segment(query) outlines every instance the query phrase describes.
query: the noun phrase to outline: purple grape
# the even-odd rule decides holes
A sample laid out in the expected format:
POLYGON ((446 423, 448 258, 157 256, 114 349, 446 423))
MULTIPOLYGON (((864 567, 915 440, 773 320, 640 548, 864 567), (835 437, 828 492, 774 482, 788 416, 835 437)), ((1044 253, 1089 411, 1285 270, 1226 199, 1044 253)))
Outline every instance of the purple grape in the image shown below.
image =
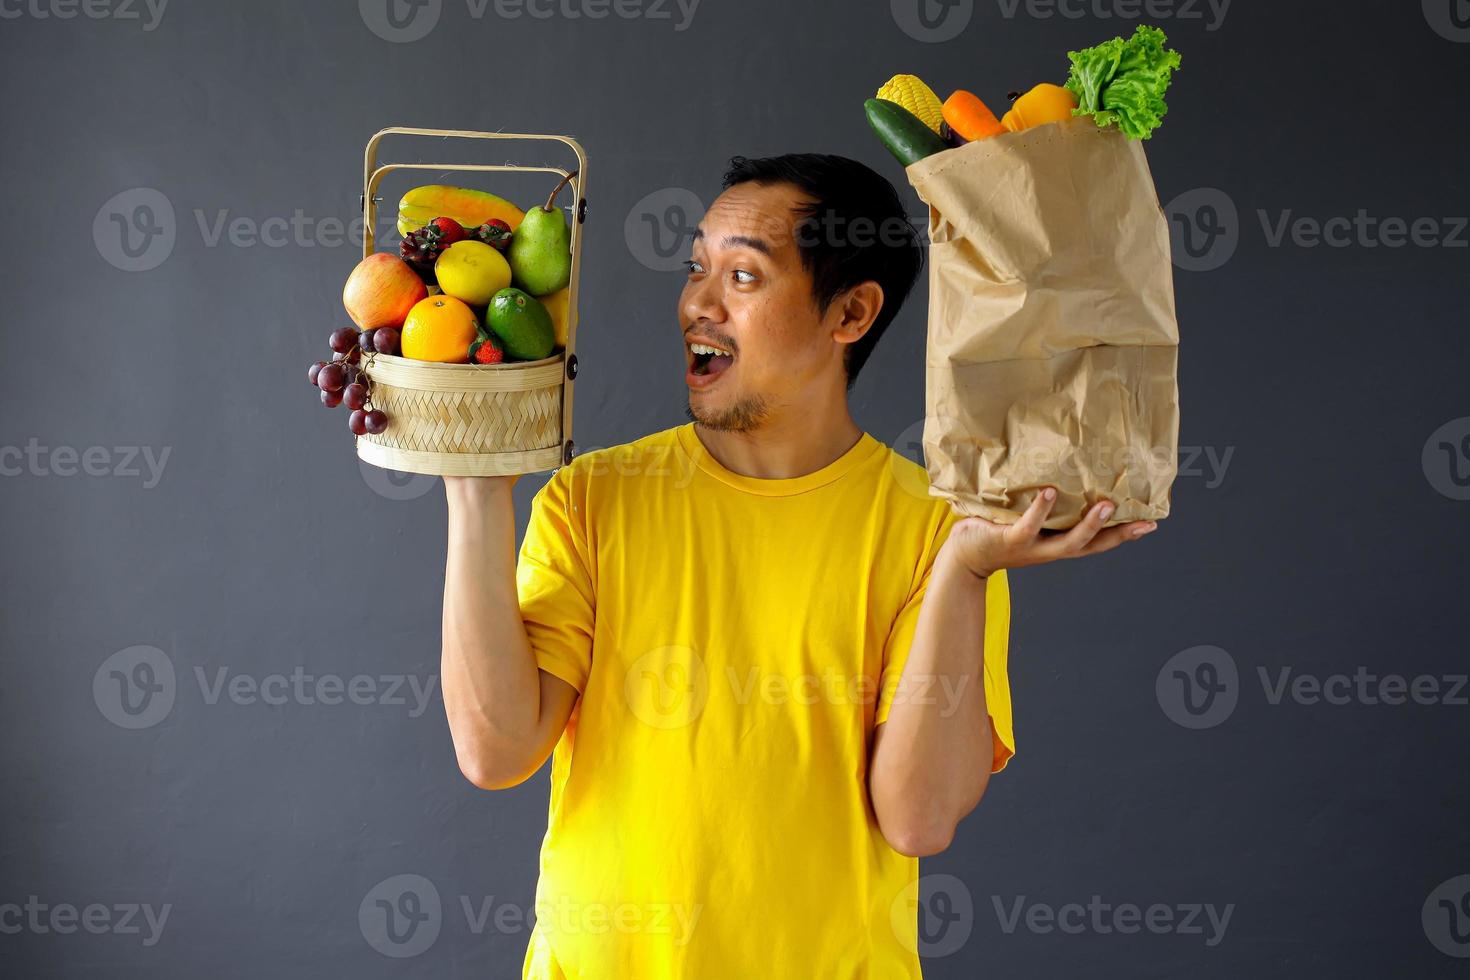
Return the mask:
POLYGON ((348 408, 355 411, 363 408, 367 400, 367 387, 360 383, 354 382, 345 387, 343 391, 343 400, 348 408))
POLYGON ((352 411, 349 417, 348 423, 350 431, 355 435, 360 436, 367 434, 366 412, 359 408, 352 411))
POLYGON ((366 412, 364 421, 366 428, 368 434, 376 435, 380 434, 386 430, 388 423, 387 415, 380 410, 374 409, 366 412))
POLYGON ((346 383, 346 371, 340 363, 330 363, 323 366, 317 374, 317 384, 325 392, 340 393, 346 383))
POLYGON ((318 360, 310 367, 308 375, 310 381, 313 386, 316 386, 319 372, 328 362, 318 360))
POLYGON ((369 352, 374 350, 374 337, 378 328, 371 328, 362 331, 357 337, 355 341, 362 352, 369 352))
POLYGON ((344 387, 361 381, 363 374, 359 366, 348 364, 346 367, 346 372, 344 382, 344 387))
POLYGON ((340 391, 336 391, 322 390, 320 395, 322 404, 328 408, 335 408, 342 402, 342 396, 340 391))
POLYGON ((337 352, 332 355, 332 360, 336 362, 357 363, 360 358, 360 351, 355 347, 348 352, 344 353, 337 352))
POLYGON ((358 331, 350 327, 340 327, 332 332, 329 338, 329 347, 335 352, 341 354, 350 351, 357 342, 358 331))
POLYGON ((392 355, 398 353, 400 334, 397 329, 390 327, 382 327, 377 330, 373 338, 375 347, 378 353, 392 355))

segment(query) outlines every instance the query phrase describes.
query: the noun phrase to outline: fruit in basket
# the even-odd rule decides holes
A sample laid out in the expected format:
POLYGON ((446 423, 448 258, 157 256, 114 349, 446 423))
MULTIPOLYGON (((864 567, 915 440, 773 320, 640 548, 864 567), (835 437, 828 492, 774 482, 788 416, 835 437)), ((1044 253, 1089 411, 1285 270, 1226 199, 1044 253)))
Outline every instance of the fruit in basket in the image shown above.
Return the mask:
POLYGON ((465 228, 475 228, 495 218, 504 221, 513 229, 519 225, 524 215, 522 211, 509 201, 484 191, 438 184, 415 187, 406 192, 399 204, 397 226, 399 234, 406 238, 412 231, 423 227, 438 217, 451 217, 465 228))
POLYGON ((339 363, 328 363, 319 370, 316 379, 317 386, 324 392, 339 392, 344 388, 346 381, 346 371, 343 365, 339 363))
POLYGON ((481 364, 494 364, 504 362, 505 353, 503 346, 492 333, 481 332, 469 348, 469 358, 472 363, 481 364))
POLYGON ((383 252, 371 254, 359 262, 348 278, 343 291, 343 303, 351 319, 362 329, 400 325, 413 306, 428 295, 426 286, 418 274, 398 256, 383 252))
POLYGON ((425 226, 424 231, 429 234, 436 237, 444 248, 468 237, 464 226, 454 219, 442 216, 434 219, 425 226))
POLYGON ((1040 83, 1014 100, 1009 111, 1001 118, 1001 123, 1008 131, 1015 132, 1053 122, 1060 122, 1072 118, 1073 110, 1077 108, 1077 100, 1067 88, 1049 83, 1040 83))
POLYGON ((938 136, 943 120, 942 105, 936 94, 919 77, 909 74, 898 74, 893 76, 876 92, 874 97, 894 103, 912 114, 938 136))
POLYGON ((468 348, 478 333, 479 325, 474 313, 464 302, 448 294, 426 298, 414 306, 403 323, 400 340, 402 356, 412 359, 443 363, 465 363, 468 359, 468 348))
POLYGON ((544 205, 533 207, 514 231, 507 254, 515 285, 533 296, 547 295, 568 286, 571 274, 570 230, 565 214, 554 205, 556 195, 577 175, 574 171, 561 179, 552 191, 544 205))
POLYGON ((471 237, 490 245, 503 253, 509 246, 512 239, 513 230, 505 221, 498 219, 494 219, 481 225, 471 233, 471 237))
POLYGON ((541 303, 547 309, 552 321, 555 346, 565 348, 568 340, 569 295, 570 291, 568 286, 556 292, 539 298, 541 303))
POLYGON ((378 328, 372 339, 373 347, 377 353, 392 355, 398 353, 400 340, 400 334, 399 330, 389 327, 378 328))
POLYGON ((540 301, 520 289, 506 287, 494 295, 486 313, 486 326, 501 341, 507 355, 520 360, 536 360, 549 356, 554 349, 555 335, 550 313, 540 301))
POLYGON ((511 268, 501 253, 491 246, 477 240, 463 240, 452 245, 441 253, 435 265, 435 274, 442 293, 472 306, 485 306, 497 291, 511 284, 512 278, 511 268))
POLYGON ((437 286, 434 270, 434 265, 443 248, 440 242, 421 229, 410 233, 400 243, 400 256, 419 276, 427 286, 437 286))

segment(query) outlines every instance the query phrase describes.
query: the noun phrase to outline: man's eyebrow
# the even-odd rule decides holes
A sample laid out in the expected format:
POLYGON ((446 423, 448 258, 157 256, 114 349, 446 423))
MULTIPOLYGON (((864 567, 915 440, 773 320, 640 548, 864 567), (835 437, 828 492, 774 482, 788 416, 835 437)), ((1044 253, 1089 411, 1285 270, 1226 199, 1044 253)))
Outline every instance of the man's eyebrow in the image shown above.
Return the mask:
MULTIPOLYGON (((762 239, 741 235, 731 235, 724 237, 721 241, 722 246, 727 248, 738 247, 747 247, 768 256, 772 255, 771 247, 762 239)), ((703 240, 705 236, 703 228, 695 228, 691 239, 695 241, 703 240)))

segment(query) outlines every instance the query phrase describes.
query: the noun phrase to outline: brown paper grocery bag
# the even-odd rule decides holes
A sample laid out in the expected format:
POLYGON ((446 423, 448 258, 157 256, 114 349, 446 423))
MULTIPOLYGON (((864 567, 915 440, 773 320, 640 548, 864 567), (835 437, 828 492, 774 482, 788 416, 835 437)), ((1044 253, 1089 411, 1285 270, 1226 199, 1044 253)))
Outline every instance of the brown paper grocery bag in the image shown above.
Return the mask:
POLYGON ((1169 232, 1141 143, 1080 117, 941 151, 906 168, 909 181, 929 207, 930 262, 924 448, 932 495, 948 499, 959 513, 1012 524, 1046 484, 1058 487, 1058 498, 1045 528, 1071 528, 1091 504, 1106 498, 1117 505, 1111 523, 1167 517, 1177 463, 1178 399, 1176 374, 1178 345, 1169 232))

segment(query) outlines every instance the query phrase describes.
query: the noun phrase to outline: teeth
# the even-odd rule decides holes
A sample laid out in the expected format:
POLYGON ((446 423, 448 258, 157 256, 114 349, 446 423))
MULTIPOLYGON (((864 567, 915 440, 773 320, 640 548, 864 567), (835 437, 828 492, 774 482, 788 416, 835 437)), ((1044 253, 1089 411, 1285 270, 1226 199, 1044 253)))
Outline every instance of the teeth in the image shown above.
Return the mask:
POLYGON ((698 343, 690 343, 689 348, 693 353, 701 355, 705 354, 731 356, 728 351, 718 348, 698 343))

